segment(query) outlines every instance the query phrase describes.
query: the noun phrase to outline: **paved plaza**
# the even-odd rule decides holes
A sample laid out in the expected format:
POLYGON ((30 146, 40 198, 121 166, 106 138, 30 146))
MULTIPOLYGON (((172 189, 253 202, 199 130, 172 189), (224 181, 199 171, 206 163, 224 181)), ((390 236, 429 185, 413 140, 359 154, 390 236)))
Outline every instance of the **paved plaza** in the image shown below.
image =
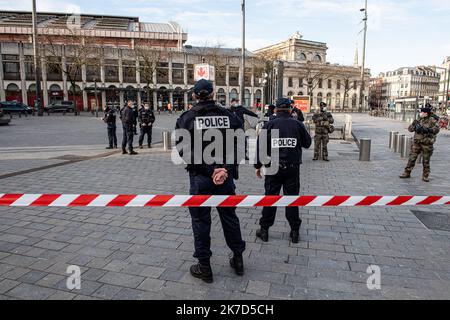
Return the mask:
MULTIPOLYGON (((301 208, 303 222, 300 244, 289 244, 289 227, 284 216, 284 209, 280 210, 275 225, 271 230, 269 243, 262 243, 255 235, 262 209, 244 208, 237 210, 247 248, 244 255, 246 270, 245 277, 236 277, 228 262, 230 252, 226 246, 217 212, 213 209, 212 248, 212 264, 215 280, 211 285, 190 277, 188 269, 194 263, 192 230, 188 209, 178 208, 0 208, 0 299, 323 299, 450 299, 450 208, 438 207, 301 208), (67 269, 71 264, 81 267, 81 290, 69 290, 66 285, 67 269), (367 269, 371 264, 381 267, 381 290, 369 290, 367 286, 367 269)), ((88 114, 77 117, 61 115, 15 119, 10 127, 0 127, 0 176, 23 172, 14 176, 0 178, 0 193, 184 194, 188 194, 188 178, 183 166, 173 166, 169 155, 158 147, 162 130, 173 128, 177 115, 157 115, 154 150, 145 149, 136 157, 114 154, 106 155, 106 129, 101 120, 88 114), (69 162, 70 157, 77 157, 83 161, 69 162)), ((406 132, 406 122, 355 114, 353 128, 356 138, 372 138, 372 162, 358 162, 358 146, 352 141, 332 140, 329 147, 331 162, 312 162, 312 150, 305 151, 301 175, 301 193, 312 195, 445 195, 450 189, 450 178, 448 174, 448 156, 450 149, 450 132, 441 132, 432 161, 431 183, 427 184, 421 181, 421 165, 416 168, 410 181, 397 179, 407 162, 388 149, 388 133, 393 130, 406 132)), ((243 166, 237 186, 239 194, 259 195, 264 193, 263 181, 255 179, 253 168, 243 166)), ((337 115, 338 122, 343 121, 343 115, 337 115)))

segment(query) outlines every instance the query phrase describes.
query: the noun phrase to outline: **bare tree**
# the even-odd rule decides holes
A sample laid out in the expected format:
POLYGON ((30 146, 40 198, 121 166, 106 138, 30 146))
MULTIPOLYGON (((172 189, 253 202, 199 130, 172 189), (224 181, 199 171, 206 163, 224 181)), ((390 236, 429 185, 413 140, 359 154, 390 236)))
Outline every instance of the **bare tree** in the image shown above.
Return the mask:
POLYGON ((100 66, 101 58, 103 53, 98 44, 94 42, 92 38, 83 35, 75 30, 70 30, 69 34, 63 35, 56 37, 50 35, 46 31, 42 37, 44 45, 44 55, 47 66, 51 71, 60 73, 66 76, 67 79, 70 84, 70 89, 75 107, 75 116, 78 112, 75 98, 76 92, 76 83, 80 79, 83 67, 95 60, 100 66), (66 63, 61 59, 55 59, 55 57, 59 57, 64 55, 66 58, 66 63))
POLYGON ((154 75, 157 74, 158 68, 158 63, 163 60, 168 53, 162 48, 158 48, 152 47, 150 43, 145 44, 145 43, 136 47, 135 50, 136 56, 139 61, 141 82, 143 80, 146 85, 147 91, 147 99, 150 99, 151 89, 151 85, 156 86, 157 83, 154 80, 154 75))
POLYGON ((330 79, 336 77, 336 70, 325 64, 313 63, 308 61, 302 66, 301 70, 301 74, 302 78, 306 80, 307 88, 307 94, 310 98, 311 103, 314 97, 314 92, 317 88, 321 86, 330 79))

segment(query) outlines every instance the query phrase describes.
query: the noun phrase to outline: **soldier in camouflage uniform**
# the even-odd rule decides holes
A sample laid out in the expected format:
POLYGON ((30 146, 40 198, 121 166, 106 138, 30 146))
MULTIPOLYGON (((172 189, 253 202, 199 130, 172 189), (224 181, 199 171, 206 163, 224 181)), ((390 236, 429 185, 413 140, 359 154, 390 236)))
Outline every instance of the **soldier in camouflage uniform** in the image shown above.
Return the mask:
POLYGON ((321 101, 320 106, 320 112, 313 115, 312 119, 315 125, 315 135, 314 139, 315 145, 314 152, 314 156, 313 160, 316 161, 319 159, 320 152, 320 148, 322 148, 323 161, 329 161, 328 156, 328 150, 327 145, 329 141, 329 135, 332 131, 334 120, 331 113, 327 112, 327 104, 321 101))
POLYGON ((411 173, 416 163, 418 157, 422 152, 423 162, 423 182, 429 182, 430 166, 430 160, 434 150, 433 146, 436 141, 436 137, 440 130, 439 127, 438 122, 432 114, 432 108, 428 103, 421 111, 419 120, 415 120, 407 129, 411 132, 415 132, 414 140, 409 158, 408 164, 403 175, 399 177, 403 179, 411 178, 411 173))

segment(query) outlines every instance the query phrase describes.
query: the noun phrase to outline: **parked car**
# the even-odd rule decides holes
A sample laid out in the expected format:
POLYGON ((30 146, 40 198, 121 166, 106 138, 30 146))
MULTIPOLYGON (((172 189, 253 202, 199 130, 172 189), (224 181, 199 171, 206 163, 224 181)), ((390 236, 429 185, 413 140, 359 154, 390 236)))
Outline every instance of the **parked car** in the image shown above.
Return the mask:
POLYGON ((7 125, 9 124, 11 120, 10 117, 6 117, 4 114, 1 110, 0 108, 0 125, 7 125))
POLYGON ((45 112, 51 113, 56 112, 74 112, 75 110, 75 105, 73 101, 60 101, 49 104, 48 106, 44 107, 45 112))
POLYGON ((6 102, 1 102, 0 105, 0 110, 5 114, 31 114, 33 111, 33 109, 26 105, 20 102, 16 101, 8 101, 6 102))

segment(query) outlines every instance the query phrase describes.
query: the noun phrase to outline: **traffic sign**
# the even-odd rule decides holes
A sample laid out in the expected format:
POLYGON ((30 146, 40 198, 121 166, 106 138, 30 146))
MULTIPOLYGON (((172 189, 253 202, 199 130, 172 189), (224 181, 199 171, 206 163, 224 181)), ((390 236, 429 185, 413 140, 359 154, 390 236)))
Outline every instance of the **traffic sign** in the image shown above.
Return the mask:
POLYGON ((197 81, 204 79, 213 82, 215 81, 215 67, 211 65, 207 64, 196 64, 194 70, 194 80, 197 81))

